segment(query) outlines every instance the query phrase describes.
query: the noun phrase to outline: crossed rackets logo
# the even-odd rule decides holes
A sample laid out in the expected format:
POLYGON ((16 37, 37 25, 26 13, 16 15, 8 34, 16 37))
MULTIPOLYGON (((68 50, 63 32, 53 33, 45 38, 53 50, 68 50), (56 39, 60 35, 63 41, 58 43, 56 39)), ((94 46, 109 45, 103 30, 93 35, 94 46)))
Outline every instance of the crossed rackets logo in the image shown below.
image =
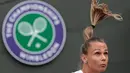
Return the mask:
POLYGON ((31 26, 31 24, 25 21, 20 22, 18 28, 19 33, 23 35, 24 36, 31 36, 31 37, 27 45, 29 48, 33 42, 34 39, 37 38, 44 42, 45 43, 47 43, 47 39, 39 35, 38 34, 45 31, 47 27, 47 22, 44 18, 40 17, 39 17, 35 19, 33 23, 33 26, 31 26))

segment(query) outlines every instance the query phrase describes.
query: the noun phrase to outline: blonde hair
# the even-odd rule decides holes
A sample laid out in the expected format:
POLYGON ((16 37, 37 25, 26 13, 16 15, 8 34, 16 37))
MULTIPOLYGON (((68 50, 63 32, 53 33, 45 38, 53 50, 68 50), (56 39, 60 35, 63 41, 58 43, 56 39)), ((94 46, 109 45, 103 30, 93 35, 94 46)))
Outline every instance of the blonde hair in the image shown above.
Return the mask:
POLYGON ((99 4, 100 3, 96 1, 98 0, 92 0, 91 5, 90 14, 91 26, 88 26, 88 27, 84 29, 83 33, 83 37, 85 41, 93 37, 93 29, 95 28, 96 24, 98 24, 100 21, 109 17, 114 17, 116 20, 121 21, 123 20, 122 16, 118 14, 113 14, 109 9, 107 4, 103 3, 99 4))

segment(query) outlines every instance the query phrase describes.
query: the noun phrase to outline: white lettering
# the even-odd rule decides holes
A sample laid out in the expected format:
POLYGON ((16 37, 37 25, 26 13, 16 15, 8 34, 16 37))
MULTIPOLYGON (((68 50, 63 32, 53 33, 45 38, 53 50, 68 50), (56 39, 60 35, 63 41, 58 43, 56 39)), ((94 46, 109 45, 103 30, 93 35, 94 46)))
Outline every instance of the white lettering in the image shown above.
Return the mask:
POLYGON ((59 20, 55 20, 54 23, 56 25, 57 25, 61 22, 59 20))
POLYGON ((33 4, 29 6, 31 7, 29 8, 36 10, 38 9, 38 5, 37 4, 33 4))
POLYGON ((27 5, 20 7, 20 9, 21 13, 25 11, 29 10, 30 6, 29 8, 29 5, 27 5))
POLYGON ((20 52, 20 57, 29 61, 37 61, 35 62, 41 61, 48 58, 49 57, 50 57, 55 53, 56 53, 57 50, 59 46, 59 43, 55 43, 50 50, 45 53, 41 55, 33 55, 27 54, 23 52, 20 52))
POLYGON ((57 25, 61 22, 60 21, 56 15, 50 10, 46 7, 45 6, 43 11, 49 15, 54 21, 54 24, 57 25))
POLYGON ((26 58, 26 54, 22 52, 20 52, 20 57, 24 59, 26 58))
POLYGON ((50 49, 49 52, 48 50, 46 54, 49 56, 47 57, 51 57, 53 54, 53 53, 50 49))
POLYGON ((57 53, 56 52, 59 46, 59 43, 55 43, 53 47, 51 49, 53 53, 57 53))
POLYGON ((6 37, 8 38, 12 36, 12 34, 8 34, 7 32, 6 37))
POLYGON ((42 12, 44 7, 40 5, 38 7, 39 11, 40 9, 42 12))
POLYGON ((10 22, 14 22, 15 20, 15 18, 11 16, 10 15, 9 20, 10 22))
POLYGON ((51 48, 46 54, 49 56, 47 57, 51 57, 54 53, 56 53, 57 50, 59 46, 59 43, 54 43, 54 44, 51 48))
POLYGON ((13 25, 14 24, 8 23, 7 23, 6 36, 6 38, 8 38, 12 36, 12 30, 11 32, 13 25))
POLYGON ((30 55, 30 57, 29 55, 27 59, 31 61, 35 61, 33 60, 35 59, 34 56, 30 55))
POLYGON ((36 61, 36 62, 44 60, 42 56, 40 55, 33 55, 25 54, 24 52, 20 52, 20 57, 29 61, 36 61))
POLYGON ((46 54, 44 54, 42 55, 44 59, 47 59, 48 58, 46 54))

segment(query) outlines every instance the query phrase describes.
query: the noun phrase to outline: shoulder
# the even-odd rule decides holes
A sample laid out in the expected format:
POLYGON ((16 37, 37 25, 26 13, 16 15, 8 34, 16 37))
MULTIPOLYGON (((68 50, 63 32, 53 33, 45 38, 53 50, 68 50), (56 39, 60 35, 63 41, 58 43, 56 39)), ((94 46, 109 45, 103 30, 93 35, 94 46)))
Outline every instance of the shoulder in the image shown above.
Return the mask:
POLYGON ((71 72, 74 73, 83 73, 82 70, 77 70, 79 71, 71 72))

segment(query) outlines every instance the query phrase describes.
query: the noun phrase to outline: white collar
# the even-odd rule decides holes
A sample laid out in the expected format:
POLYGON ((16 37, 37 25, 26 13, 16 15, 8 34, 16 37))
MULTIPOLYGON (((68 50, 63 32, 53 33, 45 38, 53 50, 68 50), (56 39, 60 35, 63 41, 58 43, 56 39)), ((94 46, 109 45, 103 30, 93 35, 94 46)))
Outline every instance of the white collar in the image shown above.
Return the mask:
POLYGON ((74 73, 83 73, 82 70, 77 70, 79 71, 71 72, 74 73))

